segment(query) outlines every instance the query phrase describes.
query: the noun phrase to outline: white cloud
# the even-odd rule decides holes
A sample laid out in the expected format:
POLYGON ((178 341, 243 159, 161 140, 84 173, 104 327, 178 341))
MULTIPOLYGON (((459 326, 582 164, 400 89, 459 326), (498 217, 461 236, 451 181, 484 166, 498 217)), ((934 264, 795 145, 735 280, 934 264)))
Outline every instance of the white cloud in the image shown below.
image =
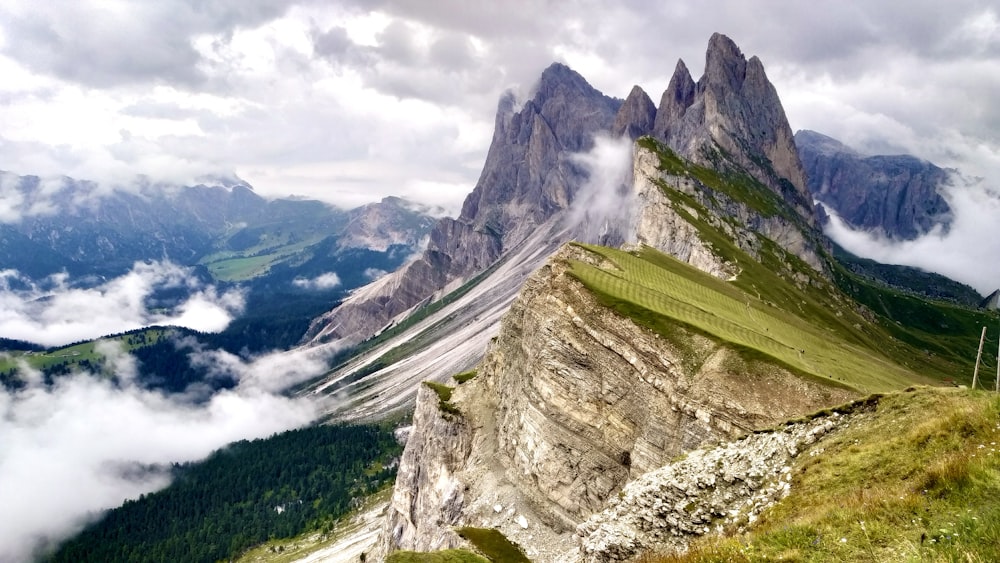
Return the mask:
POLYGON ((893 241, 876 234, 851 229, 832 211, 828 209, 831 219, 825 230, 828 236, 852 253, 885 263, 906 265, 940 273, 971 286, 984 295, 1000 287, 1000 264, 995 258, 1000 255, 1000 234, 996 219, 1000 214, 1000 195, 981 181, 968 182, 956 180, 956 184, 947 187, 943 194, 953 211, 953 222, 947 232, 938 227, 920 238, 910 241, 893 241))
POLYGON ((204 332, 220 332, 243 310, 244 296, 239 290, 229 290, 220 294, 214 286, 203 287, 186 269, 168 262, 135 263, 129 273, 92 288, 72 287, 66 274, 52 276, 45 287, 20 279, 29 289, 13 289, 7 281, 16 275, 9 272, 0 288, 0 336, 33 342, 48 346, 56 346, 153 325, 170 325, 181 326, 204 332), (147 301, 157 289, 184 287, 191 293, 180 303, 166 311, 153 309, 147 301))
POLYGON ((322 290, 331 289, 339 286, 341 283, 339 276, 334 272, 328 272, 311 279, 303 278, 296 278, 292 283, 297 287, 305 289, 322 290))
POLYGON ((363 275, 369 280, 373 281, 382 277, 388 274, 388 272, 384 270, 376 268, 368 268, 364 270, 363 275))
POLYGON ((586 242, 599 243, 609 236, 616 240, 623 236, 622 229, 630 225, 633 206, 632 193, 626 184, 631 171, 633 144, 628 137, 614 139, 604 136, 594 138, 594 147, 588 152, 573 155, 574 160, 586 169, 589 176, 577 195, 567 215, 567 226, 575 231, 574 238, 586 242))
POLYGON ((100 345, 116 370, 117 382, 81 373, 58 378, 52 386, 43 386, 39 373, 26 377, 29 386, 17 392, 0 391, 0 433, 4 444, 0 451, 0 532, 0 561, 28 561, 34 550, 72 535, 101 510, 119 505, 123 500, 167 486, 170 477, 163 468, 167 464, 201 459, 213 450, 234 441, 265 436, 309 423, 318 414, 317 405, 308 400, 288 398, 275 393, 281 389, 325 370, 324 358, 316 355, 276 354, 245 362, 220 352, 199 352, 194 355, 214 355, 220 368, 240 381, 235 388, 220 392, 200 404, 187 402, 185 397, 141 389, 133 383, 136 372, 136 361, 111 342, 100 345))
POLYGON ((638 83, 657 101, 678 57, 699 75, 707 39, 715 30, 729 34, 748 54, 760 55, 785 104, 793 128, 815 129, 856 146, 894 146, 940 164, 974 171, 984 152, 998 154, 1000 107, 991 102, 1000 84, 1000 45, 997 9, 973 0, 956 0, 944 11, 935 3, 854 1, 780 6, 768 1, 722 0, 710 11, 681 0, 658 2, 579 0, 540 4, 534 1, 467 3, 447 1, 242 2, 236 7, 220 2, 195 11, 186 1, 115 5, 93 0, 44 8, 18 1, 0 8, 0 72, 6 79, 0 89, 0 167, 24 174, 57 174, 124 182, 137 173, 181 183, 201 175, 236 172, 266 195, 298 193, 352 207, 393 193, 456 209, 477 178, 488 147, 497 99, 504 88, 533 84, 542 69, 556 59, 566 62, 608 95, 623 96, 638 83))

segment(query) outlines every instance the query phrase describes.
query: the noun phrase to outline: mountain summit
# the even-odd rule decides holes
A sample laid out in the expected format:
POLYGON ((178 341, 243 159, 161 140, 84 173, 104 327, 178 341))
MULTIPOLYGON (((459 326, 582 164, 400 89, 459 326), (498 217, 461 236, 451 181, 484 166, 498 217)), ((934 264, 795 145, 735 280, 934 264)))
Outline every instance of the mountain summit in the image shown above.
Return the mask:
POLYGON ((706 54, 705 73, 696 84, 683 60, 678 61, 666 91, 662 95, 653 126, 646 132, 664 142, 677 153, 694 162, 713 167, 724 166, 735 167, 748 172, 794 206, 803 218, 812 221, 813 215, 803 169, 794 142, 793 135, 775 88, 768 80, 762 62, 755 56, 747 60, 733 41, 724 35, 716 33, 711 37, 706 54))
POLYGON ((513 94, 506 93, 499 102, 493 139, 478 183, 466 199, 459 218, 442 218, 431 233, 427 250, 407 267, 379 281, 315 322, 306 337, 316 342, 364 339, 397 317, 457 280, 465 280, 485 270, 509 251, 523 242, 554 216, 567 209, 586 178, 585 172, 568 155, 591 150, 596 134, 610 129, 621 102, 597 91, 580 74, 557 62, 543 72, 531 98, 518 109, 513 94))
POLYGON ((809 179, 808 186, 814 198, 834 211, 854 229, 872 230, 893 239, 912 240, 938 226, 946 230, 950 226, 951 209, 940 190, 951 181, 953 175, 949 171, 909 155, 883 155, 865 156, 832 138, 813 131, 803 130, 795 134, 795 142, 809 179))

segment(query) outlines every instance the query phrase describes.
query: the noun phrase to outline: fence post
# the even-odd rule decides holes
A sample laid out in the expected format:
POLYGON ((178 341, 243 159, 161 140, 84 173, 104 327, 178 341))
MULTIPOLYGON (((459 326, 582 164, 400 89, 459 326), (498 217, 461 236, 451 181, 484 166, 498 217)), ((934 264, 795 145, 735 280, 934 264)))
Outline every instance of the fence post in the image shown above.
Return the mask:
POLYGON ((983 347, 986 333, 986 328, 984 325, 982 332, 981 338, 979 346, 972 385, 972 389, 976 388, 978 378, 978 374, 983 347))

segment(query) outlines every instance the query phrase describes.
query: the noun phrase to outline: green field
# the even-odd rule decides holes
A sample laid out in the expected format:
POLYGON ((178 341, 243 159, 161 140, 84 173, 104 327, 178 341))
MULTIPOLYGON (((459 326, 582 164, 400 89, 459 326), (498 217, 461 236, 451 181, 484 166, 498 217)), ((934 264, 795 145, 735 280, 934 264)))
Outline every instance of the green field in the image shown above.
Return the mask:
POLYGON ((253 247, 239 251, 230 250, 217 252, 202 258, 199 263, 207 267, 209 271, 217 280, 233 282, 244 281, 266 274, 272 266, 295 256, 308 247, 321 241, 325 236, 317 235, 303 240, 299 240, 286 235, 268 238, 263 242, 253 247))
POLYGON ((0 372, 16 369, 20 361, 25 361, 32 369, 41 370, 64 363, 68 366, 74 366, 88 361, 91 365, 103 364, 104 357, 95 350, 96 344, 101 340, 113 341, 122 343, 126 351, 154 344, 169 333, 172 329, 159 327, 155 327, 133 331, 123 334, 47 350, 43 352, 23 352, 17 351, 0 354, 0 372))
POLYGON ((814 376, 864 392, 882 391, 902 388, 916 381, 929 381, 911 370, 905 369, 877 351, 858 342, 859 338, 845 338, 843 325, 826 326, 793 314, 744 291, 732 284, 711 276, 673 258, 648 248, 634 254, 603 247, 582 246, 587 250, 613 263, 615 268, 599 268, 580 261, 571 262, 571 273, 595 294, 603 304, 616 310, 661 334, 670 337, 670 324, 678 323, 732 346, 745 354, 760 354, 799 373, 814 376))
MULTIPOLYGON (((697 229, 700 240, 722 259, 736 267, 740 273, 732 283, 724 283, 691 269, 675 269, 655 253, 645 253, 646 260, 660 263, 682 276, 694 276, 719 292, 726 286, 744 291, 750 304, 763 303, 784 322, 795 316, 800 324, 825 338, 827 333, 845 345, 839 356, 845 358, 858 348, 912 372, 939 382, 971 383, 981 327, 996 327, 1000 320, 995 312, 978 311, 946 301, 936 301, 914 294, 928 283, 927 278, 899 268, 890 273, 896 286, 913 285, 915 291, 885 285, 853 272, 826 250, 818 232, 806 225, 770 189, 736 173, 721 173, 685 162, 665 146, 651 139, 641 139, 638 145, 656 153, 666 179, 655 180, 677 213, 697 229), (825 276, 771 240, 757 234, 752 257, 725 232, 744 229, 736 220, 712 209, 728 201, 740 203, 765 216, 780 215, 801 230, 807 241, 812 238, 817 253, 826 266, 825 276), (670 175, 681 175, 698 180, 699 197, 677 190, 671 184, 670 175)), ((867 389, 872 379, 897 380, 893 374, 862 374, 851 377, 867 389)), ((983 358, 985 366, 996 366, 996 346, 987 346, 983 358)), ((809 359, 808 347, 776 339, 782 344, 805 351, 802 359, 809 359)), ((778 352, 779 344, 761 344, 763 353, 778 352)), ((824 360, 791 365, 813 364, 818 371, 825 371, 824 360)), ((995 328, 988 337, 996 343, 995 328)), ((760 349, 751 341, 750 348, 760 349)))

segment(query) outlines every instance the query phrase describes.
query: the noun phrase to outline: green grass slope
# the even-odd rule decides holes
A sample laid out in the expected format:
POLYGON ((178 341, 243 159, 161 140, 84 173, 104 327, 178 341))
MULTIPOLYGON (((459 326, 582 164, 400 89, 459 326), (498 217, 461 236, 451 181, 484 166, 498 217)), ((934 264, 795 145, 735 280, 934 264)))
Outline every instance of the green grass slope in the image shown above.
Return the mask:
POLYGON ((800 456, 792 468, 793 478, 790 495, 765 512, 748 532, 724 538, 702 538, 685 556, 669 557, 646 556, 646 563, 760 561, 1000 561, 1000 455, 1000 396, 982 391, 924 388, 882 397, 875 412, 800 456))
MULTIPOLYGON (((995 313, 976 310, 951 301, 928 299, 914 292, 925 290, 926 280, 914 282, 912 275, 895 274, 896 284, 918 286, 914 288, 892 287, 864 272, 857 272, 852 262, 835 257, 817 231, 804 224, 780 197, 752 178, 730 171, 724 173, 689 163, 655 140, 644 137, 637 142, 640 148, 654 152, 659 160, 660 179, 654 179, 677 213, 697 229, 698 236, 717 256, 739 268, 740 274, 730 285, 770 306, 800 319, 807 324, 828 332, 847 345, 869 350, 910 372, 935 380, 967 384, 971 382, 981 328, 1000 326, 1000 319, 995 313), (779 216, 800 230, 813 245, 826 265, 827 273, 820 273, 766 237, 756 234, 754 257, 744 251, 727 232, 745 229, 737 220, 721 211, 734 204, 741 205, 763 217, 779 216), (677 176, 696 181, 699 198, 675 188, 672 184, 677 176)), ((996 367, 996 345, 984 349, 984 365, 996 367)), ((996 329, 991 329, 990 339, 996 343, 996 329)), ((712 280, 702 275, 699 279, 712 285, 712 280)), ((866 374, 854 379, 871 379, 866 374)))
MULTIPOLYGON (((925 378, 899 365, 872 347, 865 345, 861 335, 826 316, 818 318, 806 316, 795 309, 781 307, 750 294, 734 284, 715 278, 671 257, 648 248, 635 253, 594 246, 582 247, 609 261, 615 267, 599 268, 580 261, 571 262, 571 273, 597 296, 603 304, 669 338, 672 324, 678 323, 730 345, 746 355, 765 358, 790 368, 795 372, 867 392, 898 389, 925 378)), ((781 288, 795 295, 798 289, 776 277, 768 283, 788 286, 781 288)), ((803 294, 797 297, 803 302, 807 296, 803 294)))

